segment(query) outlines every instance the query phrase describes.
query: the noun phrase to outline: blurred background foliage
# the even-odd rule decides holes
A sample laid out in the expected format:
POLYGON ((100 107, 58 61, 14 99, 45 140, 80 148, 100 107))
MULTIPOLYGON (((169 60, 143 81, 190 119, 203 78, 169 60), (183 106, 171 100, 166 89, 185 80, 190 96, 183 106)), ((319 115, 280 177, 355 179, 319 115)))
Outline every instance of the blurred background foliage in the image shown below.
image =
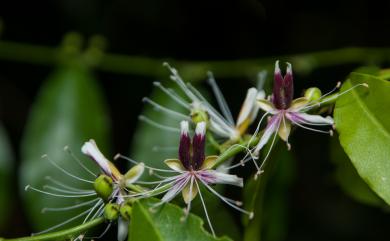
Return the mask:
MULTIPOLYGON (((272 56, 289 55, 354 46, 367 47, 389 47, 390 3, 363 0, 355 1, 286 1, 278 0, 204 1, 153 0, 137 1, 61 0, 57 1, 0 1, 0 122, 2 126, 0 130, 0 236, 13 237, 27 235, 65 217, 40 215, 41 205, 51 205, 37 196, 24 194, 23 188, 28 183, 37 185, 44 179, 47 162, 43 162, 40 156, 46 153, 61 164, 67 158, 61 148, 67 144, 78 157, 81 142, 95 137, 111 158, 118 151, 147 162, 162 153, 150 151, 156 143, 170 144, 161 133, 138 123, 138 114, 152 111, 143 109, 142 97, 159 94, 153 91, 153 81, 164 81, 169 73, 160 65, 163 60, 171 60, 188 81, 205 79, 208 60, 232 61, 255 58, 260 61, 229 68, 222 62, 215 66, 217 80, 233 112, 237 113, 247 88, 253 84, 256 72, 270 67, 276 58, 272 56), (105 58, 103 52, 148 58, 105 58), (70 35, 59 45, 69 31, 75 31, 84 37, 84 42, 75 35, 70 35), (191 61, 205 61, 195 69, 191 61), (32 49, 22 43, 45 47, 32 49), (243 72, 240 67, 250 69, 243 72), (3 43, 21 43, 15 45, 3 43)), ((278 169, 274 172, 265 192, 265 198, 259 201, 264 212, 261 220, 255 223, 267 231, 262 235, 266 241, 304 240, 388 240, 387 228, 390 224, 390 216, 381 199, 370 191, 346 158, 335 137, 321 136, 301 130, 291 138, 293 149, 275 165, 278 169)), ((301 95, 299 91, 310 86, 317 86, 329 91, 337 81, 343 81, 350 71, 361 65, 378 63, 375 55, 365 55, 362 51, 358 60, 347 62, 354 57, 330 56, 339 62, 325 64, 316 69, 316 59, 308 55, 304 63, 296 59, 296 95, 301 95), (314 71, 306 72, 305 62, 314 67, 314 71)), ((230 235, 235 239, 240 225, 240 217, 233 214, 230 235)), ((216 225, 220 227, 229 226, 223 221, 227 218, 222 216, 216 225)), ((388 67, 389 57, 379 63, 388 67)), ((241 198, 234 189, 228 194, 241 198)), ((119 166, 126 169, 127 163, 120 161, 119 166)), ((353 56, 354 49, 346 52, 353 56)))

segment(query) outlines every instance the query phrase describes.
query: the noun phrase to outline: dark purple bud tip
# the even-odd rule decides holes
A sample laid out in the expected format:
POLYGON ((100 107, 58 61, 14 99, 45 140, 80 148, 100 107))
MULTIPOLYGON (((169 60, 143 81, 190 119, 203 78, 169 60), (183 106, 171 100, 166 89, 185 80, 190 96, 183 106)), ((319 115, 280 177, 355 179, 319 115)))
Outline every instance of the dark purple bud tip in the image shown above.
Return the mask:
POLYGON ((195 170, 198 170, 202 165, 205 159, 205 140, 206 124, 205 122, 201 122, 197 124, 194 137, 193 138, 193 148, 192 165, 195 170))
POLYGON ((287 67, 285 76, 283 78, 281 71, 279 67, 279 61, 276 61, 275 66, 274 81, 273 92, 273 96, 272 100, 274 104, 277 109, 288 109, 293 99, 293 91, 294 93, 293 80, 292 67, 290 63, 287 63, 287 67))
POLYGON ((191 144, 191 140, 189 136, 189 125, 187 121, 183 121, 179 124, 181 124, 181 130, 179 148, 179 159, 182 163, 183 165, 186 169, 190 169, 190 168, 191 162, 190 164, 191 156, 190 152, 191 144))

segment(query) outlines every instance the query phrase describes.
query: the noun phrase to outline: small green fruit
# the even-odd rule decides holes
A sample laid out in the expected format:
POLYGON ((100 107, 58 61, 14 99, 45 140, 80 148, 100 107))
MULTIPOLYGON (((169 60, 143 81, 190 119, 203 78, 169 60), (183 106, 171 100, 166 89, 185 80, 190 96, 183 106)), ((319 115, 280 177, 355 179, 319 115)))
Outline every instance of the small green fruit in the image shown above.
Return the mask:
POLYGON ((108 200, 111 195, 113 191, 113 182, 111 178, 106 175, 101 175, 95 180, 94 184, 94 188, 96 192, 104 201, 108 201, 108 200))
POLYGON ((119 215, 119 208, 118 204, 108 203, 106 205, 104 209, 104 216, 107 220, 112 221, 118 219, 119 215))

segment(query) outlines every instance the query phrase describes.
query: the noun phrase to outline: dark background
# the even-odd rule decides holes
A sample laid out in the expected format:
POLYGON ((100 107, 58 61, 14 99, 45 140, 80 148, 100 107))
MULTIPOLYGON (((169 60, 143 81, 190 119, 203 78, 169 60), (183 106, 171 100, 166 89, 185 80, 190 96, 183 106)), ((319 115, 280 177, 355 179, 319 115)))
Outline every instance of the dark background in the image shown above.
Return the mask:
MULTIPOLYGON (((256 58, 356 46, 389 47, 390 23, 390 1, 310 1, 204 0, 192 1, 158 0, 124 1, 63 0, 59 1, 0 1, 0 17, 4 22, 3 40, 57 47, 65 33, 75 30, 87 38, 95 34, 103 35, 109 43, 108 51, 114 53, 189 60, 231 60, 243 58, 256 58)), ((302 130, 293 137, 294 153, 299 157, 297 178, 291 191, 288 240, 388 240, 387 230, 390 224, 390 216, 379 209, 361 205, 347 197, 332 180, 331 175, 333 168, 322 151, 328 148, 327 137, 318 137, 302 130), (315 138, 310 142, 296 142, 300 139, 315 138)), ((51 71, 51 67, 0 60, 0 118, 10 136, 17 161, 20 140, 30 107, 42 82, 51 71)), ((137 118, 142 106, 140 100, 151 92, 153 80, 137 76, 122 75, 96 71, 96 75, 101 82, 111 113, 114 147, 116 152, 128 149, 137 118)), ((325 68, 317 70, 309 76, 298 76, 302 81, 298 81, 296 90, 306 87, 305 80, 316 79, 322 88, 331 89, 335 82, 344 78, 355 66, 340 66, 336 68, 325 68)), ((220 79, 220 84, 230 103, 243 96, 250 81, 243 79, 220 79), (242 89, 238 91, 237 82, 242 89)), ((21 210, 16 208, 6 230, 0 236, 26 235, 31 231, 21 210)), ((17 192, 15 191, 14 200, 20 205, 17 192)), ((237 113, 239 106, 233 105, 233 113, 237 113)), ((15 190, 17 186, 15 173, 15 190)))

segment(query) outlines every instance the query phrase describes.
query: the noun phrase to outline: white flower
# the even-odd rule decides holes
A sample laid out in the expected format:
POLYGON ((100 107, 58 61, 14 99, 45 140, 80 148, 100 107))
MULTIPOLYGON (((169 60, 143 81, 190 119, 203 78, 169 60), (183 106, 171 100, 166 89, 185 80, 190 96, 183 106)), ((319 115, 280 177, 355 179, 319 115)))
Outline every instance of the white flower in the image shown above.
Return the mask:
MULTIPOLYGON (((255 88, 248 89, 247 94, 242 106, 236 122, 234 122, 232 115, 224 98, 211 73, 210 72, 208 82, 211 86, 222 114, 215 109, 200 93, 200 92, 189 83, 185 83, 180 76, 177 71, 166 63, 163 64, 167 66, 171 73, 171 78, 183 92, 187 98, 184 99, 174 91, 165 87, 159 82, 153 83, 177 103, 189 111, 190 115, 186 115, 162 106, 148 98, 144 98, 144 101, 150 104, 159 110, 171 115, 171 116, 186 120, 196 119, 195 115, 207 115, 200 117, 200 121, 207 121, 209 130, 218 136, 235 141, 241 138, 251 123, 255 120, 259 108, 255 100, 259 98, 264 98, 265 94, 260 84, 259 89, 255 88)), ((141 120, 160 128, 177 131, 177 129, 172 127, 167 127, 153 121, 144 116, 141 116, 141 120)))

